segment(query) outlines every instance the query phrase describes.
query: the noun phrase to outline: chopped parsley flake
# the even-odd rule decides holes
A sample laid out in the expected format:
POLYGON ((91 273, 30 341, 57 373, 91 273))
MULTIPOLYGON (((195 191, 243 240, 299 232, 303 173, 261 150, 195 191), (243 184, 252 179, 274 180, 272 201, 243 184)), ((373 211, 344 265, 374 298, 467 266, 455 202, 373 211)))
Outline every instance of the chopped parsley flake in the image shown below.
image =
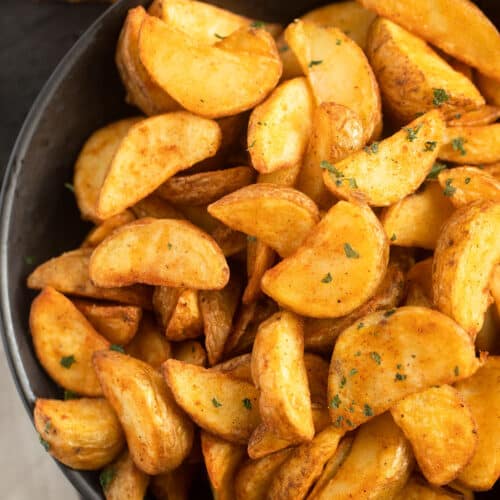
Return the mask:
POLYGON ((358 186, 355 178, 348 178, 349 186, 353 189, 358 189, 358 186))
POLYGON ((69 355, 71 356, 65 356, 60 359, 60 363, 64 368, 69 369, 72 365, 72 364, 76 362, 74 355, 69 355))
POLYGON ((251 23, 250 27, 255 28, 261 28, 265 27, 266 23, 262 22, 264 21, 258 21, 258 20, 251 23))
POLYGON ((433 91, 433 105, 438 107, 442 105, 443 103, 448 101, 450 97, 449 95, 444 89, 440 88, 434 88, 433 91))
POLYGON ((400 370, 403 368, 402 364, 397 364, 397 369, 400 370))
POLYGON ((455 376, 459 376, 459 366, 455 366, 454 371, 455 376))
POLYGON ((288 45, 284 45, 279 48, 279 52, 282 53, 287 52, 289 50, 289 46, 288 45))
POLYGON ((110 347, 110 350, 122 353, 125 353, 124 347, 120 345, 116 344, 112 344, 110 347))
POLYGON ((470 177, 466 177, 464 181, 466 183, 464 184, 469 184, 471 180, 471 179, 470 177))
POLYGON ((406 128, 405 129, 407 133, 407 139, 409 142, 413 142, 417 137, 417 135, 422 126, 422 124, 419 125, 413 128, 410 127, 406 128))
POLYGON ((256 242, 257 240, 258 239, 254 236, 248 235, 247 237, 247 241, 250 242, 256 242))
POLYGON ((350 244, 346 242, 345 244, 344 242, 344 250, 346 257, 350 258, 357 259, 360 257, 359 253, 354 250, 350 244))
POLYGON ((456 192, 456 188, 453 186, 452 185, 452 179, 450 178, 445 181, 445 187, 443 191, 443 194, 446 196, 451 197, 456 192))
POLYGON ((108 488, 114 479, 116 475, 116 471, 112 468, 106 468, 100 473, 99 480, 101 487, 105 490, 108 488))
POLYGON ((427 176, 427 179, 436 179, 441 171, 442 171, 448 167, 444 164, 437 162, 435 162, 431 169, 431 170, 427 176))
POLYGON ((397 238, 395 233, 393 233, 390 239, 390 241, 396 241, 397 238))
POLYGON ((352 368, 349 373, 350 376, 353 376, 357 374, 358 372, 359 371, 355 368, 352 368))
POLYGON ((222 406, 222 405, 215 397, 213 398, 212 399, 212 403, 214 407, 218 408, 222 406))
POLYGON ((312 68, 314 66, 319 65, 323 63, 323 60, 311 60, 308 65, 309 68, 312 68))
POLYGON ((47 441, 42 438, 42 436, 39 436, 39 440, 41 444, 45 450, 45 451, 49 451, 50 449, 50 445, 47 441))
POLYGON ((168 242, 167 246, 169 250, 172 249, 173 245, 169 242, 168 242))
POLYGON ((247 410, 251 410, 252 408, 252 403, 250 399, 248 398, 244 398, 242 401, 243 405, 247 410))
POLYGON ((326 284, 327 283, 331 283, 333 278, 330 272, 328 272, 321 280, 321 282, 326 284))
POLYGON ((363 410, 364 415, 367 416, 373 416, 373 411, 371 407, 367 404, 365 404, 363 410))
POLYGON ((368 154, 374 154, 378 153, 379 147, 379 142, 373 142, 370 146, 366 146, 364 149, 364 151, 368 154))
POLYGON ((329 404, 330 408, 339 408, 341 401, 338 394, 336 394, 332 399, 329 404))
POLYGON ((255 140, 248 146, 247 150, 248 150, 252 149, 255 145, 256 141, 255 140))
POLYGON ((64 400, 68 400, 77 399, 79 398, 79 396, 76 392, 69 390, 64 390, 64 400))
POLYGON ((384 317, 389 317, 393 315, 396 311, 396 309, 391 309, 384 312, 384 317))
MULTIPOLYGON (((357 328, 358 330, 363 328, 364 327, 364 323, 363 322, 359 322, 361 323, 358 323, 357 328)), ((355 354, 359 356, 360 355, 360 351, 359 351, 355 354)))
POLYGON ((462 156, 466 155, 466 151, 464 147, 464 143, 466 142, 463 137, 457 137, 452 139, 451 143, 453 151, 459 152, 462 156))
POLYGON ((370 352, 370 356, 373 361, 375 361, 379 366, 381 363, 381 359, 382 361, 380 354, 376 352, 370 352))
POLYGON ((338 46, 342 44, 342 40, 338 39, 336 41, 336 45, 338 46))
POLYGON ((226 38, 226 36, 219 35, 218 33, 214 33, 214 36, 219 39, 222 40, 226 38))
POLYGON ((47 421, 44 428, 45 433, 49 432, 51 430, 52 426, 52 424, 50 420, 47 420, 47 421))
POLYGON ((64 187, 68 189, 69 191, 74 192, 74 188, 73 184, 66 182, 68 183, 64 183, 64 187))
POLYGON ((435 141, 426 141, 424 147, 425 145, 424 151, 426 152, 430 151, 430 152, 434 151, 437 145, 437 142, 435 141))
POLYGON ((340 387, 343 388, 346 384, 347 380, 345 376, 343 376, 340 383, 340 387))
POLYGON ((460 119, 462 115, 461 113, 456 113, 454 116, 455 119, 460 119))
POLYGON ((402 374, 398 372, 395 376, 395 381, 404 381, 407 377, 407 375, 403 374, 402 374))
POLYGON ((354 423, 349 419, 346 419, 346 424, 350 427, 354 427, 354 423))
MULTIPOLYGON (((361 351, 357 351, 355 354, 356 357, 359 357, 361 355, 361 351)), ((362 323, 358 324, 358 329, 362 328, 364 325, 365 324, 362 323)))
POLYGON ((333 426, 336 427, 340 427, 342 423, 343 419, 343 416, 341 415, 340 414, 334 422, 333 421, 333 426))

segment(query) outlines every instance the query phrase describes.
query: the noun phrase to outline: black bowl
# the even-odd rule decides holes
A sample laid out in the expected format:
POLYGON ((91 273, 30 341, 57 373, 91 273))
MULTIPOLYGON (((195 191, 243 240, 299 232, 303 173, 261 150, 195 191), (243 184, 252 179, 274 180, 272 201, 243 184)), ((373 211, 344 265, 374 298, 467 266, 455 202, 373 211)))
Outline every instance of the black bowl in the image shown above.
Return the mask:
MULTIPOLYGON (((25 287, 25 280, 34 265, 77 246, 89 226, 80 219, 72 193, 65 189, 64 183, 71 180, 74 161, 83 143, 92 131, 114 120, 133 114, 134 110, 124 103, 124 92, 115 68, 114 51, 120 29, 128 9, 139 4, 148 4, 150 0, 122 0, 106 11, 83 35, 58 66, 38 97, 25 121, 14 148, 6 171, 1 195, 0 256, 0 289, 2 333, 11 370, 27 411, 31 416, 36 397, 61 397, 61 390, 49 378, 37 361, 32 346, 28 325, 29 306, 34 294, 25 287)), ((218 0, 211 3, 258 19, 286 23, 306 11, 326 2, 302 0, 218 0)), ((96 473, 78 472, 61 465, 65 474, 83 496, 88 499, 102 499, 96 473)), ((479 3, 486 13, 498 23, 500 7, 489 0, 479 3)), ((194 499, 209 495, 207 488, 204 494, 198 491, 194 499)), ((496 493, 490 492, 490 498, 500 495, 500 488, 496 493)))

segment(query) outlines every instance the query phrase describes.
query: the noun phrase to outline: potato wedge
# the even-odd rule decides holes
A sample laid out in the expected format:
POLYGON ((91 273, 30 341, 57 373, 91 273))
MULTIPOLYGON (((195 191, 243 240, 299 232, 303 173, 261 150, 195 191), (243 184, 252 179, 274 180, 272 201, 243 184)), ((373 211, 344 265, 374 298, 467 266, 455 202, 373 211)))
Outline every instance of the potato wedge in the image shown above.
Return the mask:
POLYGON ((483 170, 496 178, 494 179, 500 180, 500 162, 496 163, 494 163, 489 165, 483 166, 482 169, 483 170))
POLYGON ((242 299, 243 304, 250 304, 256 301, 261 295, 261 281, 262 277, 267 270, 272 267, 276 259, 276 254, 273 249, 258 239, 249 239, 247 245, 247 267, 248 281, 242 299))
POLYGON ((261 500, 266 497, 275 474, 279 468, 289 456, 292 450, 290 449, 285 449, 256 460, 248 460, 238 469, 235 479, 235 496, 236 500, 261 500))
POLYGON ((136 216, 138 219, 148 217, 161 218, 184 219, 184 217, 182 213, 165 200, 156 194, 152 194, 134 204, 130 209, 136 216))
POLYGON ((459 113, 452 115, 452 119, 448 120, 447 125, 451 127, 460 126, 475 126, 488 125, 497 121, 500 117, 500 106, 485 105, 475 110, 459 113))
POLYGON ((146 71, 139 58, 139 35, 144 20, 149 17, 143 7, 139 6, 129 10, 118 41, 115 57, 115 61, 123 84, 127 92, 126 98, 127 102, 139 108, 147 115, 154 115, 179 109, 180 105, 152 80, 146 71))
POLYGON ((108 340, 113 344, 123 345, 128 344, 137 333, 142 316, 142 309, 136 306, 130 306, 111 304, 105 304, 78 299, 74 299, 73 303, 84 315, 94 328, 108 340))
POLYGON ((442 144, 439 149, 438 157, 442 160, 460 164, 473 165, 480 165, 484 163, 492 163, 500 161, 500 123, 488 125, 469 127, 450 127, 446 129, 445 136, 442 144))
POLYGON ((500 106, 500 85, 498 79, 491 78, 479 72, 476 72, 475 77, 475 82, 482 94, 485 98, 487 103, 492 104, 490 105, 500 106))
POLYGON ((154 288, 153 297, 153 307, 158 323, 162 327, 165 331, 173 315, 183 289, 164 286, 159 286, 154 288))
POLYGON ((475 357, 475 350, 470 338, 460 326, 442 313, 422 307, 408 306, 384 312, 377 312, 365 317, 358 323, 344 330, 337 340, 331 360, 328 387, 328 396, 331 418, 342 428, 350 430, 392 407, 398 401, 411 394, 435 385, 450 383, 469 377, 480 367, 481 361, 475 357))
POLYGON ((494 268, 500 261, 500 204, 487 201, 478 201, 457 209, 444 226, 438 239, 433 261, 433 299, 438 309, 452 318, 466 330, 473 339, 481 328, 485 313, 491 301, 491 297, 488 290, 488 284, 494 268))
POLYGON ((203 323, 199 301, 199 294, 197 290, 189 289, 181 290, 178 299, 168 321, 165 331, 165 335, 168 340, 175 341, 180 341, 199 337, 202 333, 203 329, 203 323))
POLYGON ((112 408, 105 399, 83 398, 65 401, 44 399, 36 399, 34 411, 34 422, 42 444, 48 452, 58 460, 69 467, 80 470, 96 470, 111 462, 120 452, 125 444, 123 433, 119 422, 112 408))
POLYGON ((235 496, 235 490, 234 477, 237 469, 244 458, 246 450, 244 446, 231 443, 201 430, 201 444, 205 465, 207 469, 213 495, 218 500, 234 500, 235 496))
POLYGON ((231 358, 212 367, 213 370, 220 371, 234 377, 248 382, 253 383, 251 372, 251 353, 247 353, 242 355, 231 358))
POLYGON ((452 117, 458 112, 473 110, 485 104, 484 99, 471 81, 461 73, 455 70, 420 38, 388 19, 378 18, 371 27, 368 38, 367 54, 379 83, 385 106, 391 115, 401 124, 408 123, 421 113, 438 107, 445 116, 452 117))
POLYGON ((316 354, 308 353, 304 353, 304 361, 308 382, 311 400, 311 407, 314 427, 316 434, 325 429, 331 422, 329 416, 327 397, 327 391, 329 363, 316 354))
POLYGON ((295 251, 319 220, 319 213, 315 203, 302 193, 291 188, 270 184, 254 184, 243 188, 226 196, 208 207, 209 213, 233 229, 243 232, 251 236, 256 237, 278 252, 282 256, 287 256, 295 251))
POLYGON ((122 140, 127 134, 130 128, 143 119, 137 117, 122 120, 112 123, 96 131, 88 138, 81 151, 75 164, 73 184, 76 199, 82 218, 90 220, 99 224, 103 218, 97 214, 99 194, 107 172, 113 158, 122 140))
POLYGON ((395 500, 465 500, 466 497, 460 494, 455 490, 446 488, 442 488, 429 484, 422 478, 418 476, 412 476, 401 491, 396 495, 395 500))
POLYGON ((165 337, 152 316, 148 314, 142 318, 137 334, 126 347, 126 353, 133 357, 138 359, 159 370, 163 362, 172 357, 172 347, 170 343, 165 337))
POLYGON ((406 197, 383 210, 380 216, 381 222, 392 245, 407 247, 417 247, 429 249, 434 249, 443 224, 451 215, 454 210, 453 197, 445 196, 439 183, 430 181, 424 184, 419 191, 406 197))
POLYGON ((156 500, 189 500, 189 491, 192 484, 194 482, 197 466, 187 463, 183 463, 182 465, 173 471, 154 476, 151 478, 150 487, 151 492, 156 500))
POLYGON ((375 143, 339 162, 334 166, 328 162, 322 164, 324 181, 327 188, 337 197, 350 200, 360 200, 372 206, 388 206, 414 192, 422 183, 430 171, 437 157, 444 132, 444 124, 439 111, 430 111, 380 143, 375 143))
POLYGON ((440 172, 438 176, 438 180, 444 192, 449 193, 449 199, 455 207, 462 206, 478 200, 489 200, 495 202, 500 202, 500 180, 498 180, 492 175, 478 168, 465 166, 451 169, 446 169, 440 172))
POLYGON ((128 451, 125 451, 118 459, 103 470, 100 475, 100 482, 106 500, 142 500, 146 492, 149 482, 149 477, 135 465, 128 451))
POLYGON ((243 27, 212 46, 204 44, 189 34, 184 33, 154 18, 148 18, 142 25, 139 42, 140 59, 152 79, 187 110, 205 117, 216 118, 237 114, 252 108, 261 102, 277 84, 282 72, 282 65, 272 36, 264 30, 243 27), (220 82, 225 82, 224 92, 221 92, 220 82))
POLYGON ((301 164, 307 145, 311 131, 313 111, 313 97, 307 81, 303 76, 282 83, 273 91, 265 101, 254 109, 250 117, 248 129, 247 144, 253 167, 261 173, 268 173, 301 164))
POLYGON ((179 220, 144 218, 118 229, 94 250, 90 260, 89 271, 92 282, 99 286, 124 286, 135 283, 202 289, 222 289, 229 280, 229 269, 221 250, 211 237, 188 222, 179 220))
POLYGON ((178 111, 149 118, 131 126, 118 147, 110 164, 100 191, 97 207, 97 215, 104 219, 117 214, 149 195, 174 174, 191 166, 205 158, 214 156, 221 143, 221 131, 219 125, 214 121, 199 117, 184 111, 178 111))
POLYGON ((334 454, 341 438, 344 432, 331 425, 315 436, 313 440, 303 444, 294 449, 290 455, 280 467, 274 477, 270 485, 267 497, 271 500, 286 498, 292 500, 305 498, 311 488, 320 475, 326 463, 334 454))
POLYGON ((206 172, 183 176, 176 176, 171 178, 165 183, 160 186, 157 191, 158 195, 172 203, 176 204, 207 205, 228 194, 253 182, 254 174, 251 168, 242 166, 221 170, 206 172))
POLYGON ((293 439, 284 439, 275 434, 273 430, 269 428, 266 424, 260 423, 256 428, 250 437, 247 449, 248 454, 251 459, 259 459, 270 455, 282 450, 287 449, 297 444, 297 441, 293 439))
POLYGON ((362 123, 364 143, 378 133, 382 119, 380 95, 378 85, 372 70, 362 49, 341 30, 334 27, 325 27, 309 21, 296 20, 285 29, 285 39, 299 61, 303 71, 310 82, 313 94, 318 105, 324 102, 334 102, 348 107, 358 115, 362 123))
POLYGON ((191 364, 204 367, 207 363, 207 354, 204 348, 200 342, 191 340, 187 340, 182 342, 177 342, 172 346, 173 350, 173 358, 191 364))
POLYGON ((117 228, 122 226, 135 220, 134 212, 126 210, 102 222, 91 230, 87 235, 81 245, 81 248, 94 248, 99 244, 117 228))
POLYGON ((179 466, 189 453, 193 442, 193 425, 176 404, 163 378, 154 368, 139 360, 115 351, 99 351, 94 354, 93 363, 105 395, 118 416, 124 430, 132 459, 139 468, 148 474, 157 474, 171 470, 179 466))
POLYGON ((490 285, 491 293, 497 309, 498 315, 500 318, 500 265, 497 265, 494 269, 490 281, 490 285))
POLYGON ((169 386, 172 391, 177 402, 196 424, 205 430, 228 441, 238 444, 246 444, 250 435, 257 425, 260 418, 258 408, 258 392, 253 385, 223 373, 214 371, 173 359, 165 361, 163 368, 163 372, 169 386))
POLYGON ((407 272, 408 290, 405 305, 412 305, 432 308, 434 307, 432 289, 432 276, 433 258, 428 258, 413 265, 411 269, 407 272))
POLYGON ((303 326, 301 320, 292 313, 284 311, 275 314, 259 326, 252 351, 252 377, 256 386, 260 390, 259 407, 263 423, 280 438, 297 442, 309 440, 314 436, 314 428, 311 407, 311 398, 304 359, 303 346, 303 326), (294 367, 292 372, 289 367, 294 367))
POLYGON ((333 203, 332 195, 325 186, 323 179, 323 170, 321 166, 324 161, 334 164, 361 149, 364 143, 362 125, 356 113, 342 105, 328 102, 319 105, 315 110, 313 118, 312 132, 297 184, 297 188, 308 196, 322 208, 330 208, 333 203))
POLYGON ((39 362, 54 381, 64 388, 86 396, 101 396, 102 392, 100 385, 92 366, 92 356, 95 351, 109 348, 110 343, 95 330, 91 324, 69 299, 52 288, 47 287, 36 297, 31 306, 29 323, 34 347, 39 362))
POLYGON ((261 183, 265 183, 276 184, 288 187, 294 187, 295 185, 301 169, 301 164, 297 164, 290 167, 286 167, 282 169, 267 173, 261 173, 258 175, 257 182, 261 183))
POLYGON ((478 432, 478 446, 470 462, 458 475, 458 481, 472 490, 487 490, 493 487, 500 475, 500 442, 498 438, 499 430, 498 421, 500 417, 500 401, 498 387, 498 382, 500 375, 500 356, 490 356, 482 367, 471 378, 459 382, 456 387, 472 411, 472 415, 477 424, 478 432))
POLYGON ((334 476, 327 484, 314 498, 323 500, 330 499, 386 499, 393 498, 406 482, 410 474, 413 463, 411 449, 401 430, 397 427, 389 414, 385 414, 374 419, 363 426, 355 436, 351 451, 334 476))
POLYGON ((448 484, 470 460, 476 450, 477 442, 477 428, 470 409, 465 403, 458 391, 449 385, 437 386, 418 393, 412 394, 397 402, 390 410, 395 423, 400 427, 411 444, 417 462, 422 473, 430 483, 438 485, 448 484))
POLYGON ((485 313, 483 325, 476 337, 475 342, 476 350, 483 351, 493 354, 497 354, 500 350, 500 326, 499 317, 496 309, 496 305, 492 303, 485 313))
POLYGON ((343 201, 333 206, 305 240, 296 252, 265 273, 261 283, 262 290, 281 305, 301 315, 313 317, 337 317, 349 314, 372 296, 382 281, 387 268, 388 256, 388 241, 380 223, 371 210, 365 206, 343 201))

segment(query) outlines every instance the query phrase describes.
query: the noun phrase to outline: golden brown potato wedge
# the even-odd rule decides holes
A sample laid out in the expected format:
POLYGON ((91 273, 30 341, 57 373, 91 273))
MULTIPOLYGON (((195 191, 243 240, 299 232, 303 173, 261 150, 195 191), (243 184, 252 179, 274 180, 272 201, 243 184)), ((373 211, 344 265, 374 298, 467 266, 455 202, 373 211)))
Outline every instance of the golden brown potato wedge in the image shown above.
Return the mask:
POLYGON ((156 194, 152 194, 139 201, 129 209, 139 218, 150 217, 161 218, 184 219, 184 215, 171 205, 165 200, 156 194))
POLYGON ((217 370, 230 375, 234 377, 248 382, 253 383, 251 372, 251 353, 247 353, 242 355, 231 358, 212 367, 213 370, 217 370))
POLYGON ((412 476, 405 485, 403 489, 396 495, 395 500, 464 500, 468 497, 462 495, 457 491, 450 488, 441 488, 427 483, 424 479, 419 476, 412 476))
POLYGON ((142 317, 142 309, 136 306, 130 306, 98 303, 74 298, 73 303, 84 315, 94 328, 113 344, 125 345, 129 343, 136 334, 142 317))
POLYGON ((382 226, 371 210, 366 206, 342 201, 333 206, 315 228, 311 231, 297 251, 264 274, 261 284, 263 291, 281 305, 301 315, 313 317, 338 317, 348 314, 365 302, 373 295, 384 277, 387 267, 389 245, 382 226))
POLYGON ((281 450, 286 449, 297 444, 295 440, 284 439, 275 434, 267 425, 260 423, 253 432, 249 440, 247 450, 249 457, 253 459, 260 459, 281 450))
POLYGON ((422 307, 408 306, 383 312, 377 312, 362 318, 360 322, 344 330, 337 340, 331 359, 328 388, 328 396, 331 417, 342 429, 351 430, 372 417, 382 413, 406 396, 434 385, 450 383, 469 377, 477 370, 481 363, 475 356, 474 346, 468 334, 455 322, 440 312, 422 307))
POLYGON ((204 367, 207 363, 207 354, 204 348, 200 342, 191 340, 181 342, 177 342, 172 346, 173 350, 173 358, 191 364, 204 367))
POLYGON ((494 269, 490 281, 490 285, 491 293, 497 309, 500 318, 500 265, 497 265, 494 269))
POLYGON ((168 340, 175 341, 180 341, 199 337, 203 330, 203 323, 199 301, 199 294, 197 290, 189 289, 180 290, 180 294, 171 315, 168 320, 165 331, 165 335, 168 340))
POLYGON ((100 482, 106 500, 143 500, 149 483, 149 477, 135 465, 128 451, 125 451, 116 461, 106 467, 100 474, 100 482))
POLYGON ((319 356, 311 353, 304 353, 304 360, 310 393, 313 422, 316 434, 324 429, 331 423, 329 415, 327 397, 327 390, 329 363, 319 356))
POLYGON ((476 72, 475 77, 475 82, 484 97, 489 104, 497 106, 500 106, 500 84, 498 79, 491 78, 479 72, 476 72))
POLYGON ((190 175, 173 177, 159 187, 157 191, 158 195, 172 203, 178 204, 205 205, 209 204, 226 195, 251 183, 254 177, 254 173, 251 168, 242 166, 221 170, 205 172, 190 175))
POLYGON ((176 360, 170 359, 163 364, 163 372, 169 386, 172 391, 177 402, 188 415, 203 429, 213 434, 236 444, 245 444, 258 423, 260 418, 258 408, 258 392, 253 385, 224 373, 205 369, 201 367, 176 360))
POLYGON ((285 449, 256 460, 248 460, 238 469, 235 479, 235 496, 236 500, 261 500, 266 497, 275 474, 281 465, 289 456, 292 450, 290 449, 285 449))
POLYGON ((364 143, 378 133, 382 119, 380 95, 376 79, 366 57, 361 48, 340 29, 333 27, 324 27, 313 22, 297 20, 285 29, 285 39, 299 61, 303 71, 310 83, 317 105, 326 102, 334 102, 345 106, 353 110, 359 117, 362 123, 364 143))
POLYGON ((364 7, 374 11, 381 16, 388 18, 431 43, 447 53, 494 78, 500 79, 500 68, 497 55, 500 50, 500 38, 495 27, 481 11, 471 2, 467 0, 425 0, 421 1, 411 9, 405 4, 396 0, 359 0, 364 7))
POLYGON ((492 175, 478 168, 465 166, 451 169, 446 169, 440 172, 438 176, 438 180, 445 193, 449 194, 448 198, 455 207, 463 206, 477 200, 489 200, 495 202, 500 202, 500 180, 498 180, 492 175))
POLYGON ((156 500, 189 500, 189 491, 196 473, 196 466, 188 463, 183 463, 180 467, 171 472, 169 472, 158 475, 152 477, 150 483, 150 490, 156 500))
POLYGON ((443 189, 438 182, 433 181, 423 184, 419 191, 406 197, 383 210, 380 216, 381 222, 392 245, 407 247, 417 247, 429 249, 434 249, 443 223, 447 220, 454 210, 453 197, 445 196, 443 189))
POLYGON ((248 129, 247 144, 253 167, 261 173, 269 173, 285 168, 290 168, 301 164, 307 145, 311 131, 313 110, 313 97, 307 81, 303 76, 291 80, 287 80, 276 88, 265 101, 254 109, 250 117, 248 129))
POLYGON ((396 425, 390 415, 386 413, 374 419, 363 426, 355 436, 351 451, 334 476, 314 498, 319 500, 334 499, 388 499, 393 498, 406 482, 411 471, 413 460, 410 446, 402 432, 396 425))
POLYGON ((162 376, 151 366, 139 360, 115 351, 99 351, 93 357, 94 367, 106 397, 115 411, 123 427, 132 459, 139 468, 148 474, 157 474, 174 469, 180 465, 190 452, 193 440, 193 424, 177 406, 162 376))
POLYGON ((467 126, 457 127, 450 127, 446 129, 445 135, 443 143, 439 149, 438 157, 442 160, 460 164, 473 165, 480 165, 484 163, 494 163, 500 161, 500 123, 471 127, 467 126))
POLYGON ((134 212, 126 210, 108 219, 107 219, 92 229, 87 235, 81 245, 82 248, 94 248, 99 244, 117 228, 135 220, 134 212))
POLYGON ((500 162, 496 163, 495 163, 488 165, 482 167, 483 170, 496 178, 494 179, 500 180, 500 162))
POLYGON ((174 174, 191 166, 205 158, 214 156, 221 143, 221 131, 219 125, 214 121, 199 117, 184 111, 178 111, 149 118, 131 126, 119 145, 111 162, 100 191, 97 207, 97 215, 104 219, 117 214, 149 195, 174 174))
POLYGON ((247 267, 248 281, 242 299, 243 304, 250 304, 256 301, 261 296, 261 281, 262 277, 267 270, 272 267, 276 259, 276 254, 273 249, 263 242, 257 239, 248 239, 247 248, 247 267))
POLYGON ((258 175, 257 182, 261 183, 265 183, 276 184, 289 187, 294 187, 296 183, 301 167, 301 164, 296 164, 279 170, 267 173, 261 173, 258 175))
POLYGON ((500 416, 500 395, 498 389, 498 382, 500 375, 500 356, 490 356, 485 363, 471 378, 459 382, 456 387, 472 411, 472 415, 477 424, 478 432, 478 446, 470 462, 458 475, 459 482, 469 488, 475 490, 487 490, 493 487, 500 475, 500 441, 498 437, 500 429, 498 423, 500 416))
POLYGON ((259 407, 262 420, 269 430, 282 439, 299 442, 309 440, 314 436, 314 427, 312 417, 311 398, 304 359, 303 327, 302 322, 297 316, 292 313, 284 311, 275 314, 259 326, 252 352, 252 377, 256 386, 260 390, 259 407))
POLYGON ((315 110, 313 118, 312 132, 298 180, 297 188, 306 194, 322 208, 330 208, 333 203, 332 195, 325 186, 323 175, 322 162, 328 162, 334 164, 362 148, 364 143, 362 125, 357 115, 350 109, 338 104, 327 102, 319 105, 315 110))
POLYGON ((454 114, 451 119, 447 121, 447 125, 451 127, 460 126, 476 126, 487 125, 496 122, 500 117, 500 106, 485 105, 475 110, 454 114))
POLYGON ((212 204, 208 208, 209 213, 230 227, 259 239, 275 250, 282 256, 287 256, 294 252, 315 225, 319 220, 319 213, 315 204, 306 195, 292 188, 271 184, 258 183, 250 185, 228 195, 212 204))
POLYGON ((434 308, 432 292, 432 274, 433 260, 432 258, 428 258, 413 265, 407 273, 408 289, 405 305, 413 305, 434 308))
POLYGON ((159 370, 163 362, 172 357, 172 347, 169 341, 167 340, 152 316, 148 314, 142 318, 137 334, 126 347, 126 353, 133 357, 143 361, 157 370, 159 370))
POLYGON ((401 123, 407 123, 415 118, 418 114, 438 107, 445 116, 451 117, 460 111, 473 110, 485 104, 484 99, 471 81, 461 73, 456 71, 421 39, 388 19, 378 18, 370 28, 367 51, 368 56, 378 81, 387 111, 401 123))
POLYGON ((500 328, 499 317, 496 309, 496 305, 492 304, 486 311, 482 328, 478 333, 475 340, 475 345, 477 350, 487 352, 491 354, 497 354, 500 350, 500 328))
POLYGON ((488 289, 489 280, 494 268, 500 261, 500 204, 487 201, 478 201, 457 209, 444 226, 438 239, 433 261, 433 299, 438 309, 452 318, 466 330, 473 339, 481 328, 485 313, 491 301, 488 289))
POLYGON ((214 45, 205 45, 194 37, 154 18, 148 18, 142 25, 139 42, 140 59, 151 78, 186 109, 201 116, 215 118, 237 114, 252 108, 263 100, 276 85, 282 73, 282 64, 272 36, 264 30, 244 27, 236 31, 214 45), (221 92, 221 82, 225 83, 223 92, 221 92))
POLYGON ((430 111, 412 122, 390 137, 379 143, 375 142, 334 165, 328 162, 322 163, 324 183, 336 197, 352 200, 359 200, 373 206, 388 206, 414 192, 422 183, 430 171, 437 157, 445 127, 439 111, 430 111))
POLYGON ((47 287, 36 297, 31 306, 30 315, 30 327, 33 343, 38 360, 53 380, 64 388, 86 396, 101 396, 102 392, 100 385, 92 366, 92 356, 95 351, 109 348, 110 343, 95 330, 91 324, 69 299, 52 288, 47 287))
POLYGON ((179 220, 144 218, 122 227, 116 231, 95 249, 90 260, 89 271, 92 282, 99 286, 111 287, 116 286, 120 287, 136 283, 202 289, 222 289, 229 279, 229 269, 221 250, 211 237, 188 222, 179 220))
POLYGON ((75 164, 74 171, 74 190, 77 203, 82 217, 98 223, 103 219, 97 214, 97 207, 100 191, 110 164, 122 140, 127 134, 131 127, 141 121, 141 118, 130 118, 112 123, 98 130, 91 135, 84 145, 75 164))
POLYGON ((244 458, 246 450, 244 446, 231 443, 201 430, 201 445, 205 464, 208 474, 213 495, 218 500, 234 500, 235 496, 235 488, 234 477, 237 469, 244 458))
POLYGON ((42 444, 47 451, 59 461, 72 468, 80 470, 96 470, 111 462, 120 452, 125 444, 123 433, 119 422, 109 403, 104 399, 81 398, 66 401, 43 399, 37 399, 34 410, 34 422, 42 444))
POLYGON ((392 416, 396 424, 400 427, 411 444, 417 462, 422 473, 431 484, 442 485, 449 483, 470 460, 474 453, 477 445, 477 427, 470 410, 457 390, 448 385, 437 386, 418 393, 412 394, 397 402, 391 409, 392 416))
POLYGON ((164 286, 159 286, 154 288, 153 297, 153 308, 159 325, 165 330, 168 326, 179 300, 179 298, 183 290, 182 288, 176 288, 164 286))

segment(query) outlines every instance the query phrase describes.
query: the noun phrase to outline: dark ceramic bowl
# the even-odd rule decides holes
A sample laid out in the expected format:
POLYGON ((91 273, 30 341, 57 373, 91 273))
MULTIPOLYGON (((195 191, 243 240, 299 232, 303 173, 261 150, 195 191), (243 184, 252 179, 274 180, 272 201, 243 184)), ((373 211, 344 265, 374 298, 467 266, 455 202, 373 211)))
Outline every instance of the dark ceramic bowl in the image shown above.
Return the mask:
MULTIPOLYGON (((139 4, 147 4, 150 0, 122 0, 113 6, 87 30, 58 66, 35 102, 18 137, 6 171, 1 195, 0 258, 0 290, 2 333, 11 370, 26 408, 31 417, 36 397, 61 397, 61 390, 50 380, 37 361, 32 347, 28 325, 29 306, 34 294, 25 288, 25 280, 34 265, 77 246, 89 227, 80 219, 72 193, 64 188, 64 183, 71 180, 74 161, 83 143, 92 131, 112 121, 134 113, 124 102, 124 91, 115 69, 114 52, 118 34, 128 9, 139 4)), ((217 0, 212 3, 258 19, 286 23, 306 11, 326 2, 302 0, 217 0)), ((86 499, 102 499, 96 473, 80 472, 61 466, 67 477, 86 499)), ((494 0, 485 0, 479 4, 497 24, 500 8, 494 0)), ((211 496, 205 482, 198 482, 199 487, 192 497, 198 499, 211 496)), ((500 491, 497 487, 497 493, 489 493, 489 498, 500 498, 500 491)))

